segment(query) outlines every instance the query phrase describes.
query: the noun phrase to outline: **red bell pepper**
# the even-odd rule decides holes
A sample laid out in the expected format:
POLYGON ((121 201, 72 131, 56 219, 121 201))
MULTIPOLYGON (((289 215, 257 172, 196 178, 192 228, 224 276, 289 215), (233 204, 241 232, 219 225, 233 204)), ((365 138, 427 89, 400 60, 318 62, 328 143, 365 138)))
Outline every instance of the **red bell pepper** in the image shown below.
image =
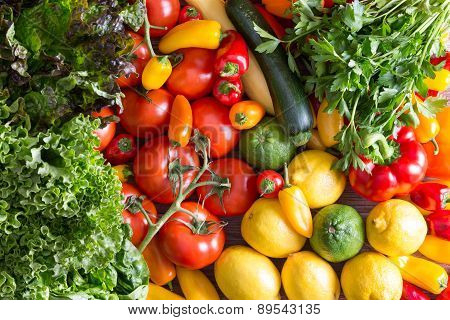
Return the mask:
POLYGON ((194 7, 189 5, 185 5, 181 10, 179 14, 179 17, 178 24, 181 24, 188 21, 195 20, 202 20, 203 18, 201 13, 194 7))
POLYGON ((403 281, 403 289, 402 293, 401 300, 430 300, 429 296, 424 292, 420 289, 414 285, 410 284, 409 282, 403 281))
POLYGON ((264 19, 272 29, 278 39, 282 39, 286 34, 285 28, 281 25, 275 17, 267 11, 266 11, 262 5, 256 4, 255 3, 255 7, 260 13, 264 19))
POLYGON ((417 205, 426 210, 430 211, 443 210, 446 206, 450 196, 450 189, 446 185, 438 183, 421 183, 410 193, 410 197, 412 201, 417 205))
POLYGON ((243 92, 243 87, 242 83, 240 79, 233 80, 227 79, 223 79, 219 78, 215 83, 213 89, 213 95, 218 101, 227 106, 231 106, 238 102, 242 100, 243 92))
POLYGON ((450 300, 450 286, 449 286, 439 294, 436 298, 436 300, 450 300))
POLYGON ((237 79, 247 71, 249 66, 249 57, 247 44, 242 36, 236 30, 228 30, 223 33, 224 37, 217 52, 214 68, 216 74, 224 78, 231 79, 237 79))
POLYGON ((445 61, 445 64, 443 68, 449 70, 450 72, 450 51, 447 51, 445 56, 431 58, 430 63, 433 65, 437 65, 445 61))
POLYGON ((104 157, 113 165, 123 164, 130 161, 135 157, 137 153, 137 149, 136 142, 134 136, 127 134, 119 134, 113 139, 107 147, 104 152, 104 157))
POLYGON ((445 239, 450 241, 450 210, 443 210, 432 213, 426 217, 426 222, 427 220, 429 234, 445 239))
MULTIPOLYGON (((422 145, 416 140, 413 129, 408 127, 402 127, 397 130, 392 138, 398 145, 398 157, 389 164, 375 164, 372 160, 362 157, 361 158, 365 164, 366 170, 351 168, 349 172, 349 181, 353 189, 362 196, 370 200, 379 202, 388 200, 397 195, 402 195, 407 194, 412 191, 417 184, 424 178, 427 168, 427 158, 426 153, 422 145)), ((370 145, 377 142, 378 136, 373 134, 374 139, 368 139, 366 144, 370 145)), ((384 149, 392 147, 385 145, 384 149)))

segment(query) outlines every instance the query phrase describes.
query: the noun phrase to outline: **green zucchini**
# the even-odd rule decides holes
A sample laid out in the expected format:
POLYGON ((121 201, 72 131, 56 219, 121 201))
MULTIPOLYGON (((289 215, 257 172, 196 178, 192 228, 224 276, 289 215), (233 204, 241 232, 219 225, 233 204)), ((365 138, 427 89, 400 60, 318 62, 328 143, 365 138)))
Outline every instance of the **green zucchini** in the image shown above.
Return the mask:
POLYGON ((308 99, 304 91, 300 81, 296 74, 291 71, 288 65, 287 55, 283 48, 279 45, 273 53, 259 53, 254 49, 264 41, 254 29, 254 24, 274 35, 273 31, 263 17, 255 8, 249 0, 228 0, 226 3, 226 11, 229 18, 233 23, 237 30, 245 39, 249 47, 255 55, 265 76, 274 105, 275 115, 279 123, 284 127, 294 143, 298 146, 306 143, 309 139, 313 121, 308 99))

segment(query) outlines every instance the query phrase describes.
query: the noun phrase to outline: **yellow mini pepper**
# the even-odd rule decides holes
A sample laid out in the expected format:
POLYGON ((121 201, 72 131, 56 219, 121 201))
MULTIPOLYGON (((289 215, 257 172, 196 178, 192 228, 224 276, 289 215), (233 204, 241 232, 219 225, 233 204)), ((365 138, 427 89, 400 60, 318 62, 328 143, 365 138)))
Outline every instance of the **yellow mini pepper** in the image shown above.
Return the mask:
POLYGON ((118 165, 113 167, 117 176, 122 183, 127 182, 133 177, 133 172, 129 165, 125 164, 121 164, 123 165, 118 165))
POLYGON ((403 280, 411 283, 423 289, 433 293, 438 294, 446 288, 448 283, 448 276, 446 270, 438 264, 424 259, 411 256, 400 256, 396 257, 388 257, 400 269, 403 280))
POLYGON ((177 277, 183 293, 187 300, 220 300, 219 296, 216 289, 210 281, 202 271, 198 270, 190 270, 177 266, 177 277))
POLYGON ((446 69, 442 69, 438 71, 435 71, 435 77, 433 78, 428 78, 424 79, 424 82, 427 86, 429 90, 440 91, 445 91, 446 89, 450 84, 450 71, 446 69))
POLYGON ((172 72, 172 66, 168 56, 156 56, 151 58, 144 69, 142 75, 142 83, 143 87, 147 90, 152 90, 161 88, 165 83, 170 76, 172 72))
POLYGON ((339 142, 335 140, 335 136, 339 133, 342 128, 344 124, 344 119, 339 113, 337 109, 334 110, 330 113, 325 112, 325 110, 328 106, 328 100, 324 99, 319 108, 317 116, 317 127, 321 140, 326 147, 331 147, 339 142))
POLYGON ((450 241, 431 235, 427 235, 422 245, 419 249, 419 252, 423 254, 426 257, 436 262, 446 264, 450 264, 450 241))
MULTIPOLYGON (((418 113, 419 124, 414 130, 417 140, 421 143, 426 143, 432 141, 435 146, 436 154, 438 153, 438 146, 435 140, 436 136, 440 133, 440 126, 438 121, 436 117, 427 117, 421 113, 418 113)), ((424 103, 421 99, 414 94, 413 95, 412 103, 424 103)))
POLYGON ((162 287, 152 283, 149 283, 148 293, 147 296, 146 300, 185 300, 184 298, 162 287))
POLYGON ((167 33, 161 40, 159 44, 159 49, 163 54, 168 54, 182 48, 189 48, 193 47, 197 48, 216 49, 219 47, 221 35, 221 26, 217 21, 211 20, 192 20, 176 26, 167 33))

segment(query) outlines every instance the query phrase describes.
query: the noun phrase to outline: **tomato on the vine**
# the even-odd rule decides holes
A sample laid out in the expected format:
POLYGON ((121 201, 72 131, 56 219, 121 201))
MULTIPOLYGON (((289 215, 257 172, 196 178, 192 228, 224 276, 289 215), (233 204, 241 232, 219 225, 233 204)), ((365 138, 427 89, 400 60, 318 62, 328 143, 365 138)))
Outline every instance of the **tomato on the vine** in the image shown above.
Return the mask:
POLYGON ((262 196, 266 198, 277 198, 279 191, 284 187, 284 181, 282 176, 277 172, 273 170, 265 170, 258 175, 257 182, 258 193, 262 196))
MULTIPOLYGON (((199 167, 199 158, 193 147, 189 145, 185 147, 173 147, 166 136, 162 136, 156 138, 150 139, 143 147, 139 149, 138 154, 134 161, 134 172, 135 180, 140 189, 155 202, 162 203, 170 203, 174 201, 174 194, 172 190, 172 186, 169 180, 169 164, 176 159, 179 159, 182 166, 190 166, 199 167)), ((183 175, 183 190, 187 188, 194 178, 197 171, 194 169, 186 171, 183 175)))
POLYGON ((150 51, 147 45, 146 44, 144 37, 137 33, 130 31, 128 31, 128 33, 133 40, 134 42, 132 53, 135 57, 137 59, 139 59, 147 61, 150 59, 151 55, 150 51))
POLYGON ((113 138, 115 134, 116 130, 116 123, 113 121, 109 121, 108 118, 113 117, 115 112, 109 107, 103 107, 100 111, 96 112, 92 112, 92 117, 97 118, 102 118, 102 123, 98 129, 93 132, 100 140, 100 145, 95 150, 102 151, 106 148, 113 138))
POLYGON ((218 158, 222 157, 230 152, 239 142, 239 131, 234 128, 233 127, 229 118, 229 109, 212 97, 207 97, 196 101, 192 104, 193 122, 193 128, 197 129, 204 135, 210 139, 210 149, 211 157, 218 158))
MULTIPOLYGON (((161 27, 166 27, 166 30, 162 30, 154 28, 150 28, 150 33, 151 37, 158 38, 164 35, 177 24, 178 19, 180 11, 180 0, 146 0, 147 13, 149 21, 152 26, 161 27)), ((144 36, 144 26, 138 32, 144 36)))
MULTIPOLYGON (((228 178, 232 189, 224 191, 222 195, 223 201, 223 207, 218 193, 207 197, 204 203, 206 209, 218 216, 232 216, 244 214, 251 206, 258 196, 256 185, 257 176, 252 168, 245 162, 239 159, 233 158, 222 158, 212 162, 210 168, 215 174, 224 179, 228 178)), ((212 190, 212 186, 202 186, 197 189, 198 196, 202 201, 212 190)), ((211 172, 207 172, 201 177, 200 181, 207 181, 211 180, 212 176, 211 172)))
POLYGON ((214 64, 216 56, 216 51, 212 50, 197 48, 188 48, 177 51, 178 57, 176 58, 182 59, 180 63, 173 68, 172 73, 166 83, 167 88, 173 95, 184 95, 189 100, 198 99, 207 95, 211 92, 215 79, 214 72, 214 64))
POLYGON ((150 90, 144 97, 132 90, 124 90, 123 92, 125 96, 122 100, 124 109, 120 116, 120 123, 127 132, 137 137, 146 138, 161 135, 167 128, 170 118, 170 110, 174 97, 167 91, 163 89, 150 90))
POLYGON ((164 254, 174 263, 179 266, 190 269, 201 269, 213 263, 220 255, 223 249, 225 240, 225 233, 223 229, 223 225, 218 218, 213 215, 198 203, 194 202, 185 202, 180 205, 185 209, 193 213, 194 217, 184 212, 176 212, 162 228, 159 233, 159 243, 164 254))
POLYGON ((136 59, 132 61, 132 63, 137 71, 127 76, 123 75, 116 80, 116 81, 120 88, 127 88, 134 87, 140 84, 142 80, 142 73, 147 63, 147 60, 137 59, 136 59))
POLYGON ((203 17, 199 10, 198 11, 195 7, 188 5, 187 5, 183 7, 180 12, 179 17, 178 23, 181 24, 188 21, 195 20, 201 20, 204 18, 203 17))

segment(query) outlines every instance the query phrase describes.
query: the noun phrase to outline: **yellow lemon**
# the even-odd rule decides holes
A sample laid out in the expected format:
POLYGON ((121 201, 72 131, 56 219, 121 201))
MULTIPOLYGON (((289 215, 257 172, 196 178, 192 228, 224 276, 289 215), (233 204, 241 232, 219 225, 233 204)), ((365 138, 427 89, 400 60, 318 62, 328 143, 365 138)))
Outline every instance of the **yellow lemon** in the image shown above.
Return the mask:
POLYGON ((324 260, 314 253, 309 251, 303 251, 290 255, 287 259, 283 267, 281 275, 283 287, 288 298, 292 300, 334 300, 339 298, 340 292, 340 286, 338 278, 332 267, 324 260))
POLYGON ((292 227, 284 214, 278 200, 272 199, 261 198, 256 200, 244 216, 241 225, 241 232, 244 239, 249 245, 259 252, 267 256, 274 258, 281 258, 286 257, 290 254, 299 251, 305 244, 306 238, 295 231, 292 227))
POLYGON ((291 162, 288 167, 289 175, 289 179, 291 183, 301 188, 306 198, 310 208, 320 208, 335 203, 343 193, 346 183, 346 178, 343 173, 332 169, 333 164, 339 159, 326 152, 318 150, 309 150, 297 155, 291 162))
POLYGON ((402 293, 403 280, 399 269, 387 258, 379 253, 371 252, 365 252, 358 255, 345 263, 341 275, 341 284, 345 297, 350 300, 399 300, 402 293))
POLYGON ((215 279, 220 289, 228 299, 237 300, 274 300, 279 299, 279 292, 281 285, 280 273, 270 259, 248 247, 238 245, 229 247, 223 251, 221 255, 215 263, 214 267, 215 279))
POLYGON ((366 228, 367 238, 371 246, 376 250, 388 256, 400 256, 409 255, 417 251, 423 242, 427 233, 427 226, 424 218, 417 208, 412 204, 406 201, 398 199, 393 199, 380 203, 374 207, 367 218, 366 223, 366 228))

